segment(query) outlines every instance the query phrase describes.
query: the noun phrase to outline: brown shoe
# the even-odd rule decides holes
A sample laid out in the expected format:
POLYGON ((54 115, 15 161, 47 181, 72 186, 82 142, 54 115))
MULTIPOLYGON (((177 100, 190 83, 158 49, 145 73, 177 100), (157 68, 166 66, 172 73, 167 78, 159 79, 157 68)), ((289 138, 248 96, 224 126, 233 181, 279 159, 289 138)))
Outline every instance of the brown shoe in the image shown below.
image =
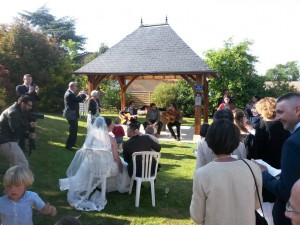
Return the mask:
POLYGON ((177 137, 177 141, 180 141, 180 137, 177 137))

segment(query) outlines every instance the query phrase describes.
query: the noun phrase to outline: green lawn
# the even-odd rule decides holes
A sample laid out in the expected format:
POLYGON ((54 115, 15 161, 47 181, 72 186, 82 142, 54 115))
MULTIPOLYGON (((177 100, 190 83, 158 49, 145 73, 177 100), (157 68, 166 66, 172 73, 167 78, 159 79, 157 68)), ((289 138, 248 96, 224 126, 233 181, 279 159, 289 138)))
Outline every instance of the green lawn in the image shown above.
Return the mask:
MULTIPOLYGON (((57 207, 58 215, 55 217, 45 216, 34 213, 33 219, 35 225, 52 225, 60 218, 65 215, 69 215, 80 216, 80 220, 83 225, 112 224, 194 224, 190 218, 189 209, 192 191, 192 181, 195 164, 195 157, 192 151, 196 148, 196 144, 175 142, 161 142, 162 147, 161 154, 161 169, 155 184, 156 200, 156 207, 151 207, 151 198, 150 185, 146 183, 144 188, 141 189, 140 208, 135 208, 134 204, 135 198, 135 191, 131 195, 115 192, 107 194, 108 203, 104 210, 100 212, 87 212, 77 211, 68 205, 66 198, 67 191, 60 191, 58 185, 58 179, 66 177, 65 173, 75 153, 67 151, 64 147, 68 132, 68 125, 65 119, 56 115, 46 115, 44 120, 38 120, 38 126, 37 130, 38 138, 36 143, 37 147, 28 158, 32 170, 35 176, 35 181, 31 190, 36 192, 41 196, 43 200, 57 207), (166 198, 164 190, 167 186, 170 190, 166 198)), ((83 144, 86 132, 85 119, 80 119, 77 145, 80 146, 83 144)), ((8 165, 3 159, 0 159, 0 171, 1 187, 3 174, 8 165)), ((111 118, 116 117, 116 115, 109 115, 111 118)))

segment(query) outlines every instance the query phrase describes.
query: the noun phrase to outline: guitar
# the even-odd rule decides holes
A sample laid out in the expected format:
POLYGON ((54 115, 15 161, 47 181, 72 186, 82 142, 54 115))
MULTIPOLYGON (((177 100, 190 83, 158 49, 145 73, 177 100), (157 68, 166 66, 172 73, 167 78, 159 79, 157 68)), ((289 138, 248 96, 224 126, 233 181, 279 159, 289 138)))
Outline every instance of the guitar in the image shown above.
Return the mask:
POLYGON ((176 116, 166 113, 165 118, 165 122, 166 124, 170 123, 174 123, 175 121, 176 116))
POLYGON ((136 115, 130 115, 130 113, 123 113, 125 114, 121 114, 126 118, 123 118, 120 114, 119 117, 121 121, 121 124, 127 124, 128 120, 129 122, 131 118, 135 118, 138 116, 136 115))

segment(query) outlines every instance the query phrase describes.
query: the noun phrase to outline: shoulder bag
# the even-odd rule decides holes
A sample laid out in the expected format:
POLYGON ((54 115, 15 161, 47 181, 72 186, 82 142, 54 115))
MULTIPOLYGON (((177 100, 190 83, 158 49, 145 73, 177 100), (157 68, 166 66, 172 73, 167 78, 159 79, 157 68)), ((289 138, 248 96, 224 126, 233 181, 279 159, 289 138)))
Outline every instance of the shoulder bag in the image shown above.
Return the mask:
POLYGON ((256 225, 268 225, 268 224, 264 216, 263 210, 260 197, 259 194, 257 183, 253 172, 251 168, 247 162, 246 161, 242 159, 242 160, 249 168, 251 172, 254 179, 256 190, 256 192, 258 196, 259 202, 262 212, 263 216, 262 216, 255 210, 256 221, 256 225))

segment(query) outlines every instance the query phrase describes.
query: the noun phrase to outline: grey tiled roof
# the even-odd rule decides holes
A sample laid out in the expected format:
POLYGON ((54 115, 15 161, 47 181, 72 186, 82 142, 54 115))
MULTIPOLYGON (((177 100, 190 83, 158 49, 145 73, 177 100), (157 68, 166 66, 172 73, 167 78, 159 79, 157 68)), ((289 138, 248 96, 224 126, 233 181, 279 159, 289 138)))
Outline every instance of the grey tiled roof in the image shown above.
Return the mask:
POLYGON ((168 24, 160 24, 162 25, 141 26, 118 43, 112 47, 103 54, 96 58, 92 61, 74 72, 77 74, 131 74, 182 74, 205 73, 212 74, 216 74, 216 72, 212 71, 196 53, 180 38, 168 24))

